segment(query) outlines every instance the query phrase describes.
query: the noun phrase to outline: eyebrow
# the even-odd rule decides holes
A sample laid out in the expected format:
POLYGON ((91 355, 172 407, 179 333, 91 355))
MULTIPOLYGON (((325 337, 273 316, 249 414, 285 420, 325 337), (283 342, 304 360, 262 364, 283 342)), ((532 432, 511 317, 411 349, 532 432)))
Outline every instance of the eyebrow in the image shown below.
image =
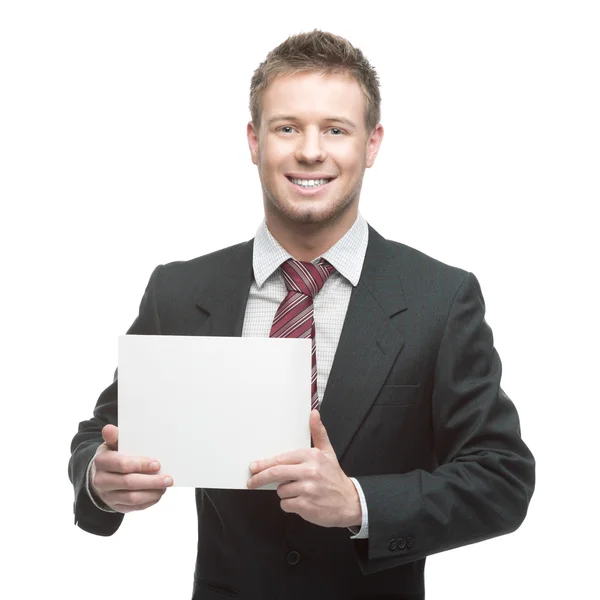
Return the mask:
MULTIPOLYGON (((355 129, 357 128, 356 124, 352 121, 348 119, 341 117, 330 117, 323 119, 323 121, 333 123, 340 123, 349 127, 355 129)), ((267 124, 271 125, 275 122, 280 121, 299 121, 298 117, 291 115, 275 115, 267 120, 267 124)))

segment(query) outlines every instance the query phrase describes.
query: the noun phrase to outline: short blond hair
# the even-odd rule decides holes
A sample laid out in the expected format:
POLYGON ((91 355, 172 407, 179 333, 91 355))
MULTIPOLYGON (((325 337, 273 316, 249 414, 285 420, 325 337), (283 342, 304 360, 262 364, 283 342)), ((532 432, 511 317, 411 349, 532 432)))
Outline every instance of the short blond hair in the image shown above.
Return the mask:
POLYGON ((266 88, 276 77, 314 71, 325 74, 346 74, 355 79, 360 86, 366 100, 366 109, 365 120, 367 131, 371 132, 380 121, 381 101, 378 75, 360 49, 356 48, 345 38, 315 29, 311 32, 292 35, 271 51, 253 74, 250 89, 250 109, 252 121, 257 128, 260 124, 262 96, 266 88))

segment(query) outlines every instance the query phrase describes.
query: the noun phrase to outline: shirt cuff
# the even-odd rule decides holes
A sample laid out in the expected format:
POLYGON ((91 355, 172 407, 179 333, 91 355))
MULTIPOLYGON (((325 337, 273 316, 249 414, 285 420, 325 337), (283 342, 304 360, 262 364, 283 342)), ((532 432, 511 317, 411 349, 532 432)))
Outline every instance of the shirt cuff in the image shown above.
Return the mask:
POLYGON ((90 461, 88 465, 85 480, 85 485, 87 493, 93 504, 100 510, 110 513, 115 513, 117 512, 111 509, 97 498, 96 499, 92 492, 90 484, 90 475, 93 464, 94 463, 95 455, 90 461))
POLYGON ((348 527, 349 531, 354 534, 350 539, 365 539, 369 537, 368 518, 368 511, 365 497, 361 486, 355 478, 350 478, 354 485, 359 496, 362 514, 362 523, 360 528, 357 526, 348 527))

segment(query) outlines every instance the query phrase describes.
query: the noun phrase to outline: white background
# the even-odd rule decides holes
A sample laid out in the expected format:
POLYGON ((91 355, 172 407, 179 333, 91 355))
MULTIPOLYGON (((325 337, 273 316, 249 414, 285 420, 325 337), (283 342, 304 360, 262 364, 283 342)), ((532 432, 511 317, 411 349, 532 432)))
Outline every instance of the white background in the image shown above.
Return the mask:
POLYGON ((80 421, 90 417, 99 393, 111 382, 117 359, 117 338, 134 320, 147 279, 156 264, 193 257, 252 237, 262 217, 261 189, 245 140, 250 77, 269 50, 293 33, 321 28, 347 37, 365 53, 380 74, 385 140, 374 168, 367 172, 361 202, 362 213, 380 233, 475 273, 481 282, 504 371, 503 386, 519 408, 523 436, 537 458, 537 486, 527 519, 517 533, 431 557, 426 568, 427 599, 598 598, 597 452, 598 408, 597 246, 600 153, 599 22, 597 2, 375 2, 227 3, 127 1, 28 2, 6 0, 0 7, 0 170, 2 285, 2 551, 2 598, 60 597, 67 599, 190 598, 195 555, 196 520, 192 489, 173 489, 151 510, 127 516, 121 529, 109 539, 89 535, 73 525, 72 488, 67 476, 70 443, 80 421))

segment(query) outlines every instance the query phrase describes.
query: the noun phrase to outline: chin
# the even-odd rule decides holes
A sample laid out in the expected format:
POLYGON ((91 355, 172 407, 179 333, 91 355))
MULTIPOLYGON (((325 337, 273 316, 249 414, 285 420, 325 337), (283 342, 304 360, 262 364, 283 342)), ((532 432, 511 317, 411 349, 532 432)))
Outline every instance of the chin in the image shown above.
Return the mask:
POLYGON ((350 209, 350 205, 336 205, 320 206, 316 204, 313 206, 300 206, 290 203, 277 203, 272 205, 276 213, 285 220, 294 224, 311 225, 322 225, 338 221, 350 209))
POLYGON ((274 217, 291 224, 306 225, 323 225, 337 222, 350 212, 357 198, 341 198, 335 199, 329 198, 313 199, 315 200, 290 198, 282 194, 283 201, 278 199, 274 195, 265 193, 265 205, 274 217))

